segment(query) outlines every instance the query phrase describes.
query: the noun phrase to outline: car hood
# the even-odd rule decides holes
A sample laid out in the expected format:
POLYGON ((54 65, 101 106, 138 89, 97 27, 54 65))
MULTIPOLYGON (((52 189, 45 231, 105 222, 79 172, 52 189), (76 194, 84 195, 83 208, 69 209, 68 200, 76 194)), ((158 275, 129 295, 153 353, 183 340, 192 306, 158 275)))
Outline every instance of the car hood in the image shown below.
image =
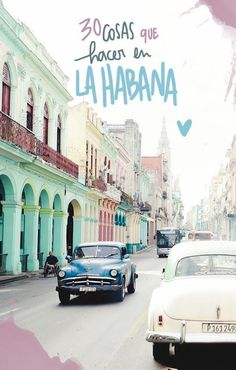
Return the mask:
POLYGON ((213 321, 227 321, 232 322, 236 321, 235 311, 236 301, 236 277, 229 277, 231 278, 220 276, 222 277, 185 278, 177 279, 171 282, 163 283, 161 290, 162 291, 161 298, 163 301, 163 308, 165 313, 170 317, 174 319, 188 320, 213 321))
POLYGON ((107 271, 108 272, 112 269, 119 269, 120 261, 120 260, 111 259, 101 258, 88 258, 90 259, 85 259, 75 260, 71 262, 70 263, 66 269, 67 275, 68 276, 73 276, 79 274, 90 274, 105 275, 103 274, 107 271))

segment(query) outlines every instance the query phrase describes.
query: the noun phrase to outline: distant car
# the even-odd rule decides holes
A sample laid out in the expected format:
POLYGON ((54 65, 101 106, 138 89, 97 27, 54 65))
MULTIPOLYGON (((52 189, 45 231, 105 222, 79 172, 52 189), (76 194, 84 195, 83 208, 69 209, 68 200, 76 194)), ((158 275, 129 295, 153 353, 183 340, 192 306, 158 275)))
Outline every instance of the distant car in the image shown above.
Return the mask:
POLYGON ((214 234, 210 231, 203 230, 195 231, 196 230, 192 231, 188 234, 188 238, 190 241, 190 239, 194 241, 199 240, 210 240, 214 239, 214 234))
POLYGON ((107 242, 94 242, 81 244, 74 249, 73 255, 69 264, 58 272, 58 284, 56 288, 58 292, 60 302, 63 304, 69 303, 71 295, 82 295, 88 293, 113 293, 118 301, 123 301, 125 296, 126 287, 129 294, 130 293, 134 293, 136 288, 136 278, 138 277, 135 264, 130 259, 125 244, 118 242, 107 242))
POLYGON ((183 354, 186 349, 198 344, 205 346, 211 343, 223 344, 227 346, 231 343, 236 343, 236 317, 235 313, 236 299, 236 242, 224 241, 196 241, 177 244, 172 249, 169 255, 162 282, 160 287, 154 290, 149 307, 148 318, 148 329, 146 333, 146 340, 153 343, 153 355, 155 360, 163 364, 173 355, 174 359, 183 354))

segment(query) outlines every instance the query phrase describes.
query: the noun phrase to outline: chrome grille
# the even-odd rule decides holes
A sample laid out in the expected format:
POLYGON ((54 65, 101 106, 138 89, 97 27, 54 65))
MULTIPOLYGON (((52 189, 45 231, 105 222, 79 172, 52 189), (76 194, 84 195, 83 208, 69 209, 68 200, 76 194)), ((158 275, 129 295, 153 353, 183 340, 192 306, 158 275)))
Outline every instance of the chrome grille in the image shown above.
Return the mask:
POLYGON ((101 285, 99 286, 108 285, 112 285, 116 284, 116 279, 111 277, 103 277, 95 275, 80 275, 78 276, 72 277, 64 279, 62 279, 64 285, 80 285, 84 286, 95 285, 101 285))

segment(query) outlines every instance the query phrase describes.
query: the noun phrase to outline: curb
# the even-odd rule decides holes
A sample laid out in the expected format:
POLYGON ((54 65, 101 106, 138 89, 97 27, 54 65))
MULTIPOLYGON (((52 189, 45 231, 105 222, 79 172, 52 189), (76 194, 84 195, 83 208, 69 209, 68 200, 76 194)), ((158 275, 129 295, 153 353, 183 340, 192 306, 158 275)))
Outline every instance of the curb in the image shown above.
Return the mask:
POLYGON ((6 284, 13 282, 22 280, 30 278, 39 277, 41 274, 40 270, 39 272, 22 274, 13 276, 9 276, 8 278, 7 274, 5 277, 4 275, 0 276, 0 286, 6 284))
POLYGON ((0 278, 0 285, 8 284, 8 283, 16 281, 26 279, 30 277, 27 275, 21 275, 19 276, 15 276, 7 278, 6 276, 6 278, 2 280, 0 278))

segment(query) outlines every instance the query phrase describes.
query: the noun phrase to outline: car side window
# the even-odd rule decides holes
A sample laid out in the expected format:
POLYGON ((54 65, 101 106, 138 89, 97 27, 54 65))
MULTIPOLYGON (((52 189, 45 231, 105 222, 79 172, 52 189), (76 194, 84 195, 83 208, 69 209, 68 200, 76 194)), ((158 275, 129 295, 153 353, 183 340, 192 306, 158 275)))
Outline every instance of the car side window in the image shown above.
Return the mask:
POLYGON ((182 276, 195 275, 199 274, 199 273, 201 269, 201 265, 199 264, 199 260, 193 257, 188 257, 181 259, 178 263, 176 270, 176 276, 182 276))

